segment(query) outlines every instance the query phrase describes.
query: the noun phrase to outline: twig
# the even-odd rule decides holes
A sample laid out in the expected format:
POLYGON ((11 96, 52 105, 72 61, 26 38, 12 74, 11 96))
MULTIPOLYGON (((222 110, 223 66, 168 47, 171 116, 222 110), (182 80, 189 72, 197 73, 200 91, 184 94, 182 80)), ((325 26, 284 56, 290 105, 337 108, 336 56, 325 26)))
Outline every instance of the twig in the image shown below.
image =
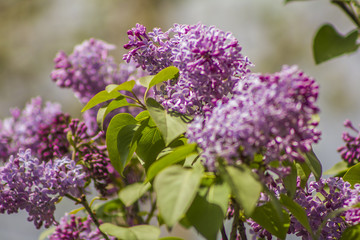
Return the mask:
POLYGON ((359 29, 360 27, 360 19, 355 15, 353 11, 350 10, 343 0, 331 0, 331 2, 341 8, 351 19, 357 26, 359 29))
POLYGON ((230 236, 230 240, 236 240, 238 227, 239 219, 239 207, 237 203, 234 199, 232 199, 234 208, 234 217, 232 225, 232 228, 230 236))
POLYGON ((222 240, 228 240, 225 230, 224 224, 222 224, 221 230, 222 240))

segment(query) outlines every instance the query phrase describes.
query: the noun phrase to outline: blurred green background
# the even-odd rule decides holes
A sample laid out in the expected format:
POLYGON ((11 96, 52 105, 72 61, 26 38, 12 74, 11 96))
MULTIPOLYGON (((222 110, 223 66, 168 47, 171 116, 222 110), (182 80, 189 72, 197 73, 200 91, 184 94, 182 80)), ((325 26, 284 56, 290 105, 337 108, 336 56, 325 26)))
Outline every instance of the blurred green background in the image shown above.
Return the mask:
MULTIPOLYGON (((335 150, 342 145, 341 134, 344 129, 341 124, 347 117, 356 124, 360 123, 360 97, 359 93, 360 85, 360 53, 340 57, 320 65, 316 66, 313 61, 311 49, 313 36, 318 28, 325 22, 331 22, 342 33, 347 33, 354 28, 352 24, 342 12, 327 1, 301 1, 284 5, 284 0, 110 0, 54 0, 50 1, 36 0, 0 0, 0 118, 9 117, 9 108, 16 106, 22 108, 31 97, 42 96, 44 100, 54 101, 62 103, 64 111, 75 117, 80 117, 81 105, 69 90, 60 89, 51 81, 49 75, 53 67, 53 59, 58 50, 63 50, 68 53, 72 52, 74 46, 91 37, 98 38, 118 46, 111 54, 120 62, 124 51, 122 47, 127 41, 126 31, 137 23, 145 25, 149 31, 155 26, 166 30, 175 23, 192 24, 200 22, 209 25, 214 25, 221 29, 232 32, 238 39, 245 53, 255 65, 253 72, 278 72, 283 64, 291 65, 296 64, 309 75, 315 77, 320 85, 320 100, 321 116, 320 128, 323 132, 322 141, 315 147, 315 151, 322 162, 325 170, 341 159, 335 150)), ((26 213, 15 215, 0 215, 0 240, 27 239, 36 239, 40 233, 32 224, 26 221, 26 213)), ((64 212, 76 206, 61 203, 57 212, 58 220, 64 212)), ((199 239, 196 235, 183 235, 187 239, 199 239)))

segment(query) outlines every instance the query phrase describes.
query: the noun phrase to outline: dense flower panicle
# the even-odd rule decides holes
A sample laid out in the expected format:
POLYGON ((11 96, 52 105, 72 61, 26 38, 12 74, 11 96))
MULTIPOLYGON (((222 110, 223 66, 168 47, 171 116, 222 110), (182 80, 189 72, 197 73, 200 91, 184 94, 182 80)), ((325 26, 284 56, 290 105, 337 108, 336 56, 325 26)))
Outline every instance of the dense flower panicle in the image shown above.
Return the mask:
MULTIPOLYGON (((95 227, 92 226, 92 221, 90 217, 83 221, 80 217, 76 217, 75 215, 70 215, 66 214, 60 221, 59 225, 56 228, 54 232, 49 236, 49 240, 79 240, 77 239, 86 240, 102 240, 103 238, 100 231, 95 227)), ((116 239, 111 237, 110 237, 110 239, 116 239)))
POLYGON ((31 155, 31 149, 24 151, 20 150, 17 157, 11 156, 9 160, 0 170, 1 191, 0 194, 0 212, 9 214, 18 212, 19 209, 25 209, 29 215, 28 220, 34 222, 36 228, 40 228, 45 222, 45 228, 57 223, 54 218, 55 204, 62 195, 69 194, 79 198, 80 193, 79 189, 83 187, 85 182, 85 175, 81 166, 75 164, 75 162, 66 157, 47 162, 42 162, 31 155))
MULTIPOLYGON (((109 158, 106 154, 106 146, 102 146, 95 143, 94 142, 95 139, 90 137, 87 133, 87 127, 84 122, 81 122, 77 119, 73 119, 69 125, 69 130, 72 136, 71 139, 73 143, 77 145, 76 158, 77 160, 82 159, 84 166, 84 171, 86 174, 86 179, 93 179, 95 187, 103 196, 108 196, 116 192, 116 188, 112 184, 113 180, 117 175, 113 167, 112 166, 109 158)), ((101 136, 95 136, 95 137, 101 138, 101 136)))
POLYGON ((55 103, 46 102, 44 108, 42 99, 39 97, 31 99, 30 103, 26 104, 25 108, 22 110, 16 108, 11 111, 12 116, 1 121, 0 119, 0 156, 1 160, 6 161, 10 155, 15 155, 19 148, 31 148, 33 153, 37 152, 43 136, 38 135, 40 130, 50 126, 58 114, 62 114, 60 105, 55 103))
POLYGON ((343 160, 347 162, 351 165, 357 164, 360 160, 360 134, 359 130, 354 127, 350 120, 346 120, 344 123, 344 126, 352 130, 356 133, 355 136, 351 135, 350 133, 346 132, 343 133, 342 137, 345 143, 345 145, 339 148, 338 147, 338 151, 343 159, 343 160))
POLYGON ((109 51, 115 49, 115 46, 106 43, 100 40, 90 39, 75 47, 73 53, 68 56, 68 55, 61 50, 54 59, 55 65, 55 70, 52 71, 51 76, 52 80, 55 81, 58 86, 67 88, 71 88, 79 99, 81 103, 87 103, 97 92, 104 90, 105 86, 111 83, 114 83, 118 81, 118 67, 111 56, 107 56, 109 51))
MULTIPOLYGON (((134 62, 124 63, 119 65, 114 61, 113 57, 109 56, 109 51, 115 49, 115 46, 106 43, 100 40, 94 39, 90 39, 75 47, 73 52, 69 56, 61 50, 54 59, 56 69, 52 71, 51 76, 52 80, 55 81, 58 86, 71 89, 82 104, 86 104, 89 100, 99 92, 105 89, 108 84, 120 84, 132 79, 136 80, 145 75, 145 71, 137 70, 134 62)), ((96 120, 97 112, 103 104, 85 112, 84 116, 84 120, 87 125, 89 135, 95 135, 99 129, 96 120)), ((133 90, 135 94, 143 94, 146 89, 137 82, 133 90)), ((133 108, 122 108, 116 113, 123 112, 129 112, 135 114, 139 111, 133 108)))
MULTIPOLYGON (((356 184, 353 190, 350 184, 341 178, 333 177, 326 179, 322 179, 310 182, 306 188, 300 188, 300 180, 298 180, 298 184, 294 199, 306 212, 311 228, 314 234, 316 234, 323 221, 327 220, 320 232, 319 239, 340 239, 341 235, 346 228, 358 224, 360 221, 360 209, 358 205, 360 202, 360 185, 356 184), (351 208, 343 212, 326 220, 326 219, 331 213, 343 208, 351 208)), ((290 226, 287 234, 294 234, 300 237, 304 240, 310 240, 313 238, 310 234, 296 218, 296 217, 290 214, 290 226)), ((250 219, 248 222, 251 226, 250 233, 253 234, 253 239, 263 238, 272 239, 272 235, 257 223, 250 219)), ((285 194, 286 191, 281 183, 281 178, 273 188, 275 195, 285 194)), ((268 198, 265 202, 270 200, 268 198)))
POLYGON ((249 72, 248 68, 251 64, 249 60, 241 54, 241 49, 235 37, 230 33, 226 33, 212 26, 209 27, 202 24, 190 25, 181 25, 177 24, 166 32, 164 34, 161 29, 156 28, 147 35, 145 26, 137 24, 136 27, 128 31, 129 43, 124 46, 127 49, 133 49, 124 55, 124 60, 129 61, 133 60, 140 66, 151 74, 155 74, 166 67, 173 65, 179 69, 180 73, 179 78, 166 83, 156 92, 158 99, 166 108, 182 113, 193 115, 199 114, 203 115, 209 112, 215 106, 217 101, 227 97, 232 93, 234 85, 239 81, 241 77, 249 72))
POLYGON ((39 137, 39 144, 37 148, 37 156, 43 161, 47 161, 51 159, 58 158, 64 156, 69 153, 69 143, 67 139, 67 133, 68 125, 70 121, 70 116, 67 114, 57 114, 53 119, 51 123, 47 125, 41 126, 37 133, 39 137))
POLYGON ((321 133, 315 128, 318 122, 312 122, 312 116, 318 113, 319 109, 315 104, 318 94, 318 86, 313 79, 308 77, 295 66, 291 67, 284 66, 282 71, 271 75, 263 75, 253 74, 248 76, 236 86, 236 93, 233 98, 218 105, 208 118, 198 117, 190 124, 187 133, 189 140, 198 144, 203 149, 207 167, 212 167, 217 156, 224 158, 231 164, 238 160, 243 161, 251 161, 256 154, 263 154, 265 163, 274 160, 304 160, 298 151, 306 152, 311 150, 311 144, 318 142, 321 133))

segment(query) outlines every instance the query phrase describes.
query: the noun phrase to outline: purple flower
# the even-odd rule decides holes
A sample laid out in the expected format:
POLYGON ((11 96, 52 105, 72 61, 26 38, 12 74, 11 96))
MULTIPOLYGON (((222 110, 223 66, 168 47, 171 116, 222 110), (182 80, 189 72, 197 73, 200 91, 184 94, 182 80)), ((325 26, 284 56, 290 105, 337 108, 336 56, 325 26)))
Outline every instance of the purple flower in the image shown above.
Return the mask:
POLYGON ((48 102, 42 108, 43 102, 40 97, 32 98, 30 103, 28 103, 22 111, 16 108, 11 110, 12 117, 0 121, 0 159, 4 161, 7 160, 10 155, 15 155, 19 148, 30 148, 35 153, 37 152, 42 140, 39 131, 51 125, 57 115, 62 114, 60 105, 48 102))
POLYGON ((307 76, 295 66, 291 67, 284 66, 282 71, 271 75, 261 75, 257 74, 249 75, 236 86, 236 93, 233 98, 218 105, 208 118, 198 117, 190 124, 187 133, 190 142, 196 142, 202 149, 208 167, 213 168, 216 157, 222 157, 232 164, 236 161, 247 162, 252 161, 256 154, 263 154, 265 164, 275 160, 295 160, 302 161, 303 157, 297 151, 307 152, 311 149, 311 145, 319 140, 320 132, 315 128, 318 123, 312 121, 312 116, 318 113, 319 109, 315 104, 318 94, 318 86, 313 79, 307 76))
POLYGON ((212 26, 209 27, 202 24, 190 25, 183 25, 175 24, 173 28, 164 33, 160 29, 156 28, 151 32, 148 35, 144 26, 137 24, 136 27, 128 31, 129 43, 124 46, 127 49, 134 48, 124 55, 124 60, 129 61, 133 60, 141 67, 152 75, 167 67, 172 65, 176 67, 180 70, 180 75, 178 79, 166 83, 159 89, 156 92, 159 101, 168 109, 192 115, 202 114, 203 115, 208 112, 215 106, 217 101, 225 98, 233 92, 234 85, 238 82, 241 77, 249 72, 248 68, 251 64, 249 60, 241 54, 241 49, 235 37, 230 33, 226 33, 212 26))
MULTIPOLYGON (((92 221, 90 217, 83 221, 80 217, 76 217, 75 215, 70 215, 66 214, 63 218, 61 218, 60 223, 56 228, 54 233, 49 236, 49 240, 75 240, 79 239, 86 240, 102 240, 103 238, 101 232, 96 228, 92 226, 92 221)), ((111 239, 116 239, 112 237, 108 237, 111 239)))
POLYGON ((350 120, 346 120, 344 123, 344 126, 352 130, 356 133, 355 136, 351 135, 350 133, 346 132, 343 133, 342 137, 345 143, 345 145, 339 148, 338 147, 338 152, 340 152, 342 159, 350 164, 348 165, 353 165, 359 162, 360 158, 360 134, 359 130, 354 127, 350 120))
POLYGON ((70 194, 76 197, 80 196, 79 189, 84 187, 85 180, 85 176, 83 172, 82 166, 74 164, 75 162, 66 157, 45 163, 39 160, 31 155, 31 149, 24 151, 20 150, 16 159, 12 155, 9 160, 0 170, 1 191, 0 194, 0 212, 9 214, 18 212, 19 209, 25 209, 29 215, 28 220, 34 222, 36 228, 40 228, 44 222, 46 228, 54 224, 57 224, 54 218, 55 204, 60 198, 66 194, 70 194))
MULTIPOLYGON (((145 75, 144 71, 137 70, 134 63, 132 62, 118 66, 112 57, 107 53, 111 50, 115 49, 115 46, 106 43, 100 40, 94 39, 90 39, 75 47, 73 52, 69 56, 61 50, 54 59, 55 65, 55 70, 52 71, 51 76, 52 80, 55 81, 58 86, 71 89, 82 104, 86 104, 89 100, 99 92, 105 89, 106 86, 110 84, 120 84, 129 80, 136 79, 145 75)), ((87 125, 89 135, 95 135, 99 129, 98 128, 96 120, 96 113, 103 104, 102 104, 84 113, 84 120, 87 125)), ((146 89, 137 82, 137 83, 133 90, 135 94, 143 94, 146 89)), ((124 111, 136 114, 138 111, 131 108, 122 108, 117 112, 124 112, 124 111)))

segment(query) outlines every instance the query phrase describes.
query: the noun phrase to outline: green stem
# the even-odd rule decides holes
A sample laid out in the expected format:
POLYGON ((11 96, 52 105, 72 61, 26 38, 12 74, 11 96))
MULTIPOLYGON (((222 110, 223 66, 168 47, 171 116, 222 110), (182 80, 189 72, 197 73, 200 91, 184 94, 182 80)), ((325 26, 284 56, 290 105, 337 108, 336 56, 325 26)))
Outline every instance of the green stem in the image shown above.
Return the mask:
POLYGON ((236 240, 238 227, 239 219, 239 207, 237 203, 234 199, 232 199, 234 208, 234 217, 232 225, 232 228, 230 236, 230 240, 236 240))
POLYGON ((144 110, 148 109, 146 107, 136 95, 132 90, 131 92, 132 94, 135 98, 137 103, 139 103, 143 108, 144 110))
POLYGON ((360 20, 356 15, 346 4, 347 3, 342 0, 331 0, 331 2, 341 8, 355 24, 359 29, 360 27, 360 20))
POLYGON ((156 200, 154 200, 151 206, 151 208, 150 212, 145 221, 146 224, 150 224, 149 223, 155 212, 156 208, 156 200))

